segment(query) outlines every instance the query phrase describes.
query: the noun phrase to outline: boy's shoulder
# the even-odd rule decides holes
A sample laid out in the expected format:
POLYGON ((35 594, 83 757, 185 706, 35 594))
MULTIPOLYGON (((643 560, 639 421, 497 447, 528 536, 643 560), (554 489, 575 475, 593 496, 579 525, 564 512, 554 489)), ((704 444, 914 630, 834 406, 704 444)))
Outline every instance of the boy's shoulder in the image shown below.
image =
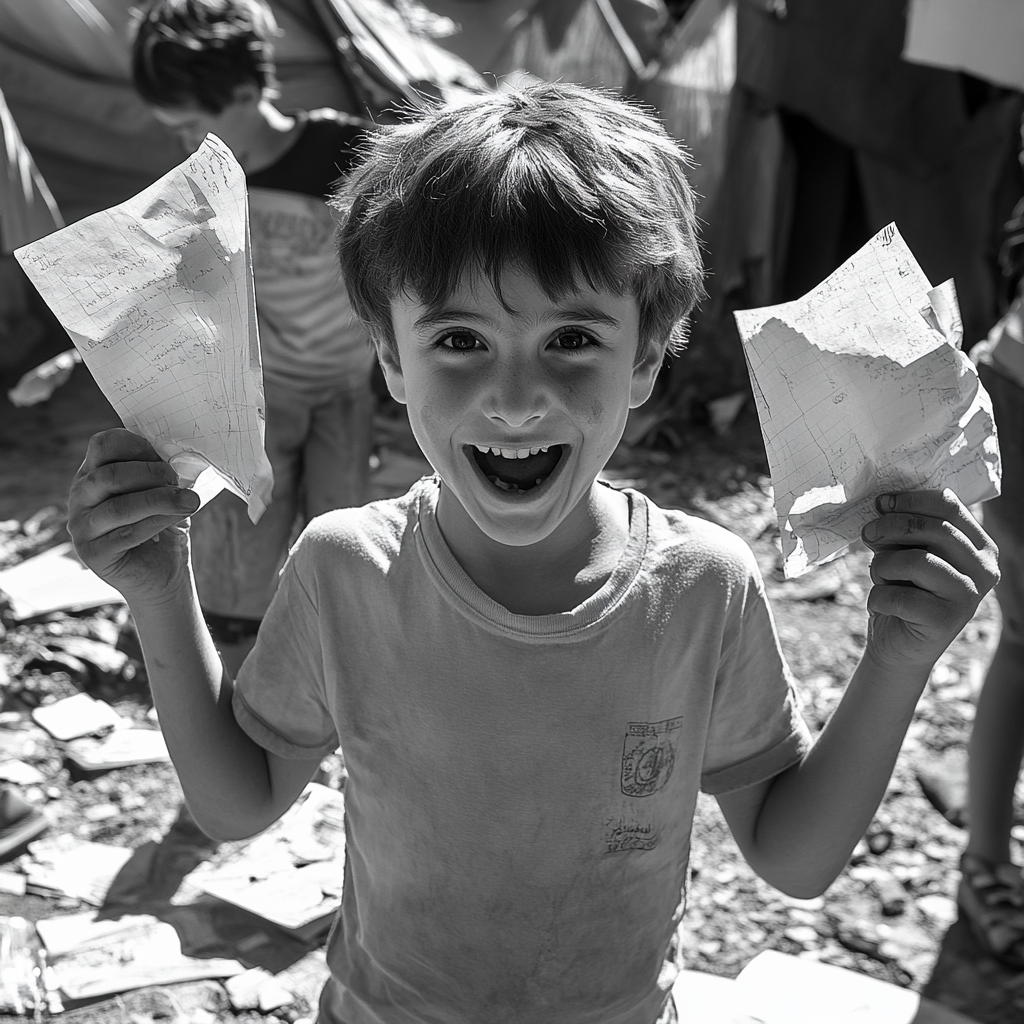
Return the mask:
POLYGON ((650 571, 672 575, 678 581, 688 583, 703 581, 732 588, 745 585, 753 579, 760 586, 760 569, 750 546, 740 536, 723 526, 694 514, 677 509, 660 507, 649 499, 645 499, 648 510, 648 551, 646 561, 650 571))
POLYGON ((334 510, 316 517, 307 525, 292 550, 292 556, 301 563, 314 569, 328 568, 339 561, 351 559, 387 567, 401 552, 403 540, 415 526, 420 513, 421 501, 430 486, 431 478, 423 478, 401 496, 375 501, 362 506, 334 510))
POLYGON ((373 127, 371 122, 330 108, 321 108, 311 111, 290 111, 291 115, 303 122, 302 130, 288 150, 271 165, 246 177, 249 187, 303 193, 322 200, 329 196, 338 180, 348 174, 357 159, 357 149, 365 133, 373 127))

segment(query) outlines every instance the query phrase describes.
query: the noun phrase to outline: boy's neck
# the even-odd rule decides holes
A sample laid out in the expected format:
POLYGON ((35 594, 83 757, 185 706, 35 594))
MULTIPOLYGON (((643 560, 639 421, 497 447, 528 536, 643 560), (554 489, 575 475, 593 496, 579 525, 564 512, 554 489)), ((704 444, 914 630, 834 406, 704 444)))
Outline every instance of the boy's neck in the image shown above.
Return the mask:
POLYGON ((452 493, 442 483, 436 516, 441 533, 460 566, 481 591, 513 614, 542 615, 571 611, 597 592, 609 579, 625 551, 630 529, 629 504, 626 495, 596 483, 571 516, 543 541, 527 546, 511 546, 496 542, 479 529, 452 493))
POLYGON ((235 155, 246 174, 256 173, 276 163, 294 144, 303 126, 297 118, 283 114, 269 100, 263 99, 253 115, 252 127, 244 151, 235 155))

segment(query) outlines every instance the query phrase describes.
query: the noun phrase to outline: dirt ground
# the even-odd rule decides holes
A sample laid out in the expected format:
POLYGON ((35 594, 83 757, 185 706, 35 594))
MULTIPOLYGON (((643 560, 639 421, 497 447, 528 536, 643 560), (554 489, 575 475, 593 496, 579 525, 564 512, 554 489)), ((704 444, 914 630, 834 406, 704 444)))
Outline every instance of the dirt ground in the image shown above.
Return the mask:
MULTIPOLYGON (((918 709, 883 804, 849 866, 821 900, 801 901, 784 897, 757 878, 742 860, 712 800, 701 799, 693 844, 693 881, 682 943, 690 967, 732 977, 759 951, 772 948, 832 963, 915 988, 985 1024, 1010 1024, 1024 1019, 1024 980, 983 956, 956 910, 957 863, 966 835, 942 816, 925 796, 918 775, 962 757, 979 686, 999 628, 998 608, 990 596, 940 662, 918 709)), ((730 527, 751 544, 768 584, 785 652, 799 681, 808 723, 819 729, 834 706, 865 640, 866 555, 857 552, 795 581, 783 581, 765 460, 755 416, 748 403, 726 437, 688 425, 654 426, 617 452, 606 473, 611 479, 640 488, 662 505, 684 508, 730 527)), ((140 910, 167 901, 181 875, 212 850, 182 822, 175 826, 180 793, 172 767, 163 765, 119 769, 94 779, 73 780, 57 743, 44 741, 26 758, 46 779, 28 790, 29 797, 46 805, 56 833, 133 848, 136 869, 107 904, 140 910)), ((141 722, 151 706, 130 622, 122 609, 110 607, 76 615, 53 614, 35 622, 15 624, 8 614, 0 631, 0 737, 24 727, 32 706, 84 689, 111 702, 120 713, 141 722), (111 643, 129 655, 130 672, 77 675, 38 655, 49 639, 79 635, 111 643)), ((91 433, 118 421, 83 369, 78 368, 71 381, 44 405, 19 410, 0 399, 0 569, 62 541, 67 488, 91 433)), ((95 1024, 145 1024, 166 1017, 206 1024, 233 1017, 219 982, 198 982, 161 987, 66 1010, 65 1018, 95 1024)), ((274 1014, 238 1013, 246 1021, 309 1017, 324 971, 322 952, 282 942, 263 959, 300 997, 274 1014)), ((400 420, 380 418, 376 493, 396 493, 417 469, 416 452, 400 420)), ((31 920, 87 908, 75 900, 0 894, 0 915, 21 915, 31 920)), ((340 768, 328 765, 328 781, 340 782, 340 768)), ((231 928, 222 926, 221 933, 230 951, 231 928)))

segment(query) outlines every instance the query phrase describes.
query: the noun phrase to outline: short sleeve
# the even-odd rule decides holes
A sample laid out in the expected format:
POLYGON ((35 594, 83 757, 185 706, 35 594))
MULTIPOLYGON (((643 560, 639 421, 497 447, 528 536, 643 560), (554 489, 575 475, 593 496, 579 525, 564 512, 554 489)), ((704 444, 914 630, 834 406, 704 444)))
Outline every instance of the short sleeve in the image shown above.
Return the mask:
POLYGON ((720 795, 768 780, 803 758, 812 740, 799 708, 799 699, 781 649, 759 571, 751 556, 752 572, 744 593, 736 595, 732 621, 726 631, 716 684, 702 770, 701 789, 710 795, 720 795))
POLYGON ((278 588, 260 627, 255 646, 243 663, 235 683, 232 705, 237 722, 251 738, 267 750, 281 757, 299 759, 326 756, 339 746, 338 736, 327 705, 318 607, 302 578, 301 566, 308 560, 301 537, 283 569, 278 588))

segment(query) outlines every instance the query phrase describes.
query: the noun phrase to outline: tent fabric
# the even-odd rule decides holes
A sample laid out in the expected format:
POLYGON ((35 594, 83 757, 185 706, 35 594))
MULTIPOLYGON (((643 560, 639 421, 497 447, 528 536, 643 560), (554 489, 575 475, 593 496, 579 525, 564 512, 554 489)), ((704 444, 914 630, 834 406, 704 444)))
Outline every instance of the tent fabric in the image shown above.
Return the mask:
POLYGON ((906 29, 906 4, 885 0, 787 0, 785 19, 771 16, 760 4, 740 0, 738 27, 738 83, 778 106, 802 115, 839 141, 923 177, 949 164, 972 130, 972 118, 959 76, 948 71, 911 64, 901 59, 906 29))
POLYGON ((33 162, 2 94, 0 94, 0 136, 2 140, 0 175, 0 253, 6 254, 63 226, 63 221, 54 198, 33 162))
MULTIPOLYGON (((33 0, 32 5, 0 4, 0 85, 23 138, 68 222, 120 203, 141 190, 184 158, 179 143, 152 115, 130 86, 130 13, 137 0, 33 0)), ((339 70, 334 33, 327 29, 312 0, 270 0, 282 35, 274 42, 283 109, 308 109, 327 106, 360 113, 351 84, 339 70)))
POLYGON ((545 80, 557 80, 632 91, 641 72, 660 49, 660 33, 669 18, 662 0, 493 0, 487 3, 475 3, 470 0, 422 0, 431 11, 453 22, 454 32, 436 41, 472 64, 482 74, 500 79, 524 72, 545 80))

